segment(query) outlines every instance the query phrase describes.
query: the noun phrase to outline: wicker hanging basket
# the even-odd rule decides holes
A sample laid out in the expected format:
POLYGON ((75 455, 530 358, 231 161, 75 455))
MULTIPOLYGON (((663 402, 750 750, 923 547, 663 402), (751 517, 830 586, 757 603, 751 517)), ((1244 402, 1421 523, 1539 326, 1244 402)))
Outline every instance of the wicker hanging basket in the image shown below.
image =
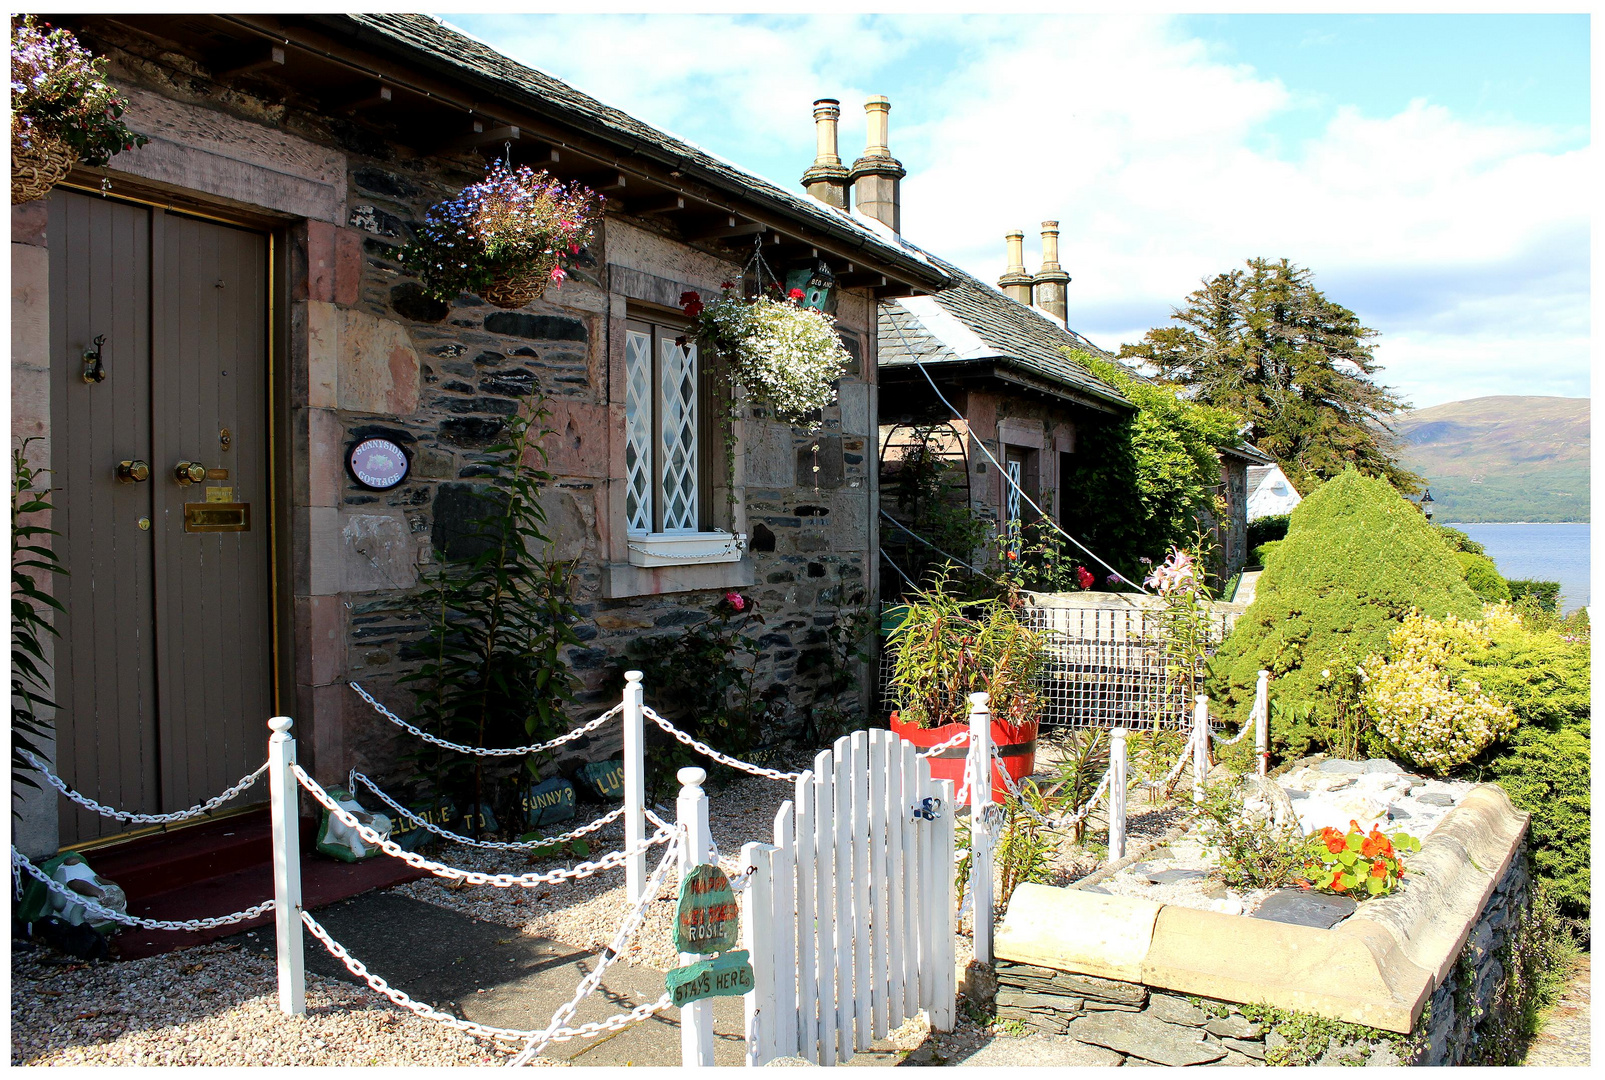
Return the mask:
POLYGON ((479 295, 487 302, 495 306, 506 309, 520 308, 541 297, 549 286, 553 269, 558 263, 557 255, 549 255, 517 271, 511 271, 484 288, 479 295))
POLYGON ((66 177, 76 162, 76 156, 65 141, 56 136, 36 131, 30 137, 28 146, 21 139, 14 124, 11 137, 12 161, 11 171, 12 189, 12 204, 16 205, 42 198, 58 183, 66 177))

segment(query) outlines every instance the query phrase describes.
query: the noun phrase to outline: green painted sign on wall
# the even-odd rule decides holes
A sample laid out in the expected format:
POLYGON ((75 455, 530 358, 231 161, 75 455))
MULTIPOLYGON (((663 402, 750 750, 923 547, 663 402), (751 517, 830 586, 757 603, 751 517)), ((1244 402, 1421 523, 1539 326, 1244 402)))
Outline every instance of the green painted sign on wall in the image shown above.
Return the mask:
POLYGON ((716 865, 698 864, 682 881, 674 929, 674 944, 677 951, 688 953, 715 953, 735 949, 739 943, 739 910, 727 876, 716 865))
POLYGON ((666 976, 666 988, 675 1007, 680 1008, 695 1001, 711 997, 741 995, 754 990, 754 978, 748 952, 738 950, 669 971, 666 976))

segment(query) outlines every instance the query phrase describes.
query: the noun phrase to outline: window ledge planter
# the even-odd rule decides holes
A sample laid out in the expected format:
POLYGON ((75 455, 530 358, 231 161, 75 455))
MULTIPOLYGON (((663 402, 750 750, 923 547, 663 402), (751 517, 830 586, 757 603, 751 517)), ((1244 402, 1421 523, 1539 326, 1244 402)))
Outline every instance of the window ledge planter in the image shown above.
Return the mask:
MULTIPOLYGON (((991 724, 991 736, 1004 768, 1016 784, 1034 772, 1034 757, 1039 724, 1035 719, 1012 729, 995 718, 991 724)), ((946 741, 968 728, 968 720, 931 728, 922 728, 900 721, 898 711, 893 711, 890 718, 891 730, 923 751, 946 741)), ((951 748, 929 759, 933 779, 954 781, 955 793, 963 784, 968 748, 966 744, 951 748)), ((1009 792, 995 764, 992 771, 993 802, 1002 802, 1009 792)), ((969 805, 967 796, 963 805, 969 805)))
POLYGON ((746 535, 714 530, 702 532, 679 532, 633 533, 628 536, 628 562, 632 565, 645 567, 694 565, 739 562, 745 547, 746 535))

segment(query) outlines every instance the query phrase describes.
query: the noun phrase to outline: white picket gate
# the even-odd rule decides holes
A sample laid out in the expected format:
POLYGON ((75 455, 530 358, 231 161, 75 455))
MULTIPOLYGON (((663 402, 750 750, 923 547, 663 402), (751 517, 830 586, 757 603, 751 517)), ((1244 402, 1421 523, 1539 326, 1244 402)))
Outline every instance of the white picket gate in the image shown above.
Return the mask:
POLYGON ((760 1065, 778 1057, 797 1056, 825 1066, 843 1062, 924 1008, 935 1030, 951 1030, 955 1020, 954 801, 951 781, 934 781, 914 745, 885 730, 874 729, 839 738, 795 783, 795 796, 776 813, 773 844, 749 843, 742 848, 742 865, 754 868, 743 902, 744 945, 750 950, 756 990, 746 996, 748 1064, 760 1065))

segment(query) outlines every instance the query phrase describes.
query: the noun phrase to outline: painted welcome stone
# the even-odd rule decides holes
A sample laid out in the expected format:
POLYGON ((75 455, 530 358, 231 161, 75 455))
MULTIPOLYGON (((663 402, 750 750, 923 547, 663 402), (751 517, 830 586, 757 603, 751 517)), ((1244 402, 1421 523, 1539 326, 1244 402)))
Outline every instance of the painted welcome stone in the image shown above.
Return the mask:
POLYGON ((666 973, 665 985, 674 1007, 681 1008, 695 1001, 717 996, 736 996, 745 994, 755 988, 754 976, 747 952, 738 950, 671 970, 666 973))
POLYGON ((710 864, 698 864, 682 881, 674 928, 674 942, 676 950, 683 953, 716 953, 735 949, 739 943, 739 909, 727 876, 718 866, 710 864))
POLYGON ((521 797, 522 808, 528 828, 536 828, 572 819, 576 812, 576 792, 573 784, 560 776, 525 789, 521 797))
POLYGON ((624 783, 624 767, 621 758, 587 764, 578 770, 577 778, 589 793, 605 801, 622 799, 624 783))

